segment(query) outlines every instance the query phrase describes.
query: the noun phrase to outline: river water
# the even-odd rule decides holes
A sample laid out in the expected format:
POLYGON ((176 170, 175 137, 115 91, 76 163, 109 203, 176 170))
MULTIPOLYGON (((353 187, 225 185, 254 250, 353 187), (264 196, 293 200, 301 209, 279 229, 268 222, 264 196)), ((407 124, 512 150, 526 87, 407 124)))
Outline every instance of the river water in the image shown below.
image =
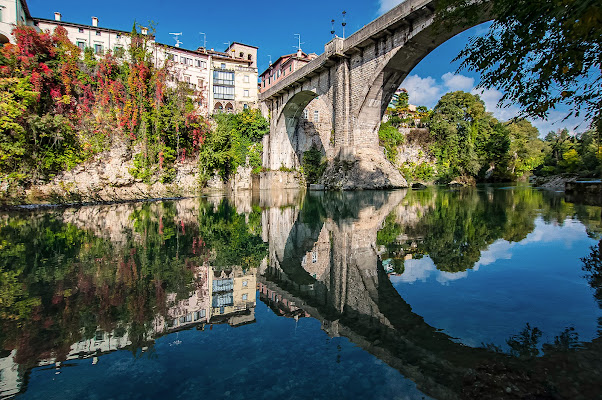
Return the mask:
POLYGON ((16 212, 0 214, 0 396, 28 399, 294 399, 371 398, 394 399, 498 399, 502 398, 585 399, 602 398, 602 208, 569 203, 560 195, 524 187, 482 187, 476 189, 338 193, 243 193, 235 196, 16 212))

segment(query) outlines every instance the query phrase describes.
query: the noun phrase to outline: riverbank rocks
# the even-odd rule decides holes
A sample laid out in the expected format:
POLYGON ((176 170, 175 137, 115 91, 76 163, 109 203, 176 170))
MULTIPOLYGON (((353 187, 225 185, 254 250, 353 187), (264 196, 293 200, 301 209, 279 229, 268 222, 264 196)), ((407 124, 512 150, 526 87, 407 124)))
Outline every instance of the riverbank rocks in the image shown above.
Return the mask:
POLYGON ((560 191, 564 191, 567 182, 575 182, 578 178, 578 176, 573 174, 561 174, 563 175, 541 176, 535 176, 531 177, 530 181, 534 186, 546 189, 560 191))
POLYGON ((328 166, 320 182, 329 190, 368 190, 402 188, 408 187, 407 182, 400 172, 385 157, 383 151, 379 148, 357 148, 355 149, 343 149, 328 166))

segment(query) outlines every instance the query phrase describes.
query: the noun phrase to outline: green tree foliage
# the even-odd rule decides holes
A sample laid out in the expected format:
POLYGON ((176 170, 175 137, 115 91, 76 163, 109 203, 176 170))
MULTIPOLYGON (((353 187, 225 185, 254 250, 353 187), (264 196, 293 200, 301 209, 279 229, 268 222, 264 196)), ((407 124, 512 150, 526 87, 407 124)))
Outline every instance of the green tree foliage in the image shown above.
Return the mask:
MULTIPOLYGON (((257 226, 254 230, 247 224, 245 215, 237 213, 235 209, 227 200, 223 200, 217 207, 205 202, 198 219, 200 233, 207 248, 211 250, 211 256, 209 260, 212 266, 219 268, 230 268, 234 266, 240 266, 246 269, 259 267, 260 263, 267 255, 267 245, 261 238, 261 232, 257 231, 257 226)), ((254 209, 249 218, 251 220, 260 221, 261 210, 254 209)))
POLYGON ((313 144, 311 149, 303 153, 302 162, 303 169, 307 183, 317 183, 320 178, 324 173, 327 166, 327 162, 324 158, 321 151, 313 144))
POLYGON ((510 138, 507 128, 496 120, 485 108, 484 102, 476 95, 460 91, 448 93, 443 96, 435 107, 429 119, 430 129, 435 141, 430 147, 437 160, 440 181, 448 181, 457 176, 464 175, 475 177, 485 177, 490 171, 502 175, 506 173, 508 160, 507 156, 510 145, 510 138))
POLYGON ((398 128, 390 121, 382 124, 381 125, 378 132, 379 138, 379 144, 384 147, 385 151, 385 155, 390 162, 396 162, 398 152, 397 147, 404 143, 405 139, 404 135, 400 132, 398 128))
POLYGON ((563 129, 556 131, 552 131, 547 134, 545 138, 545 144, 546 144, 543 163, 535 172, 540 175, 546 175, 560 173, 577 173, 587 176, 598 176, 602 171, 602 157, 600 157, 599 148, 597 144, 597 134, 593 131, 589 131, 579 134, 571 135, 567 129, 563 129))
POLYGON ((445 0, 438 2, 438 19, 443 30, 459 24, 471 25, 488 16, 494 16, 495 20, 488 33, 482 37, 473 37, 465 49, 460 52, 458 58, 463 60, 460 68, 479 71, 481 75, 480 87, 500 89, 504 94, 501 101, 507 104, 519 104, 525 116, 545 118, 554 109, 561 105, 570 106, 570 114, 577 115, 584 109, 587 118, 593 118, 599 136, 602 129, 601 111, 602 95, 601 85, 602 81, 602 6, 598 0, 479 0, 475 1, 461 0, 445 0))
POLYGON ((214 115, 215 127, 206 137, 202 148, 199 154, 199 168, 203 184, 214 174, 218 174, 224 181, 234 174, 239 166, 247 165, 247 161, 257 173, 261 167, 260 155, 262 148, 260 143, 264 135, 269 132, 269 125, 267 121, 258 110, 249 109, 237 114, 230 114, 222 113, 214 115))
POLYGON ((510 155, 510 173, 515 176, 520 177, 529 173, 542 164, 544 160, 546 145, 539 137, 539 131, 528 121, 524 119, 511 121, 508 126, 511 142, 509 151, 510 155))

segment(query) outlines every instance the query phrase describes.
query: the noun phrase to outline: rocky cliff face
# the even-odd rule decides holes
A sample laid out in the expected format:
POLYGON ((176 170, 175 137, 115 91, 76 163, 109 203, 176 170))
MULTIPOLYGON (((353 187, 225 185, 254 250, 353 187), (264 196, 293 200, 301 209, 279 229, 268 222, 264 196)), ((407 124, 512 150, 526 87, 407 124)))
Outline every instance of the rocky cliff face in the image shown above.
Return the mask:
MULTIPOLYGON (((193 196, 200 195, 198 162, 196 158, 178 162, 175 166, 175 178, 169 183, 162 183, 159 176, 152 176, 149 183, 135 177, 129 172, 135 167, 132 155, 137 151, 128 149, 126 143, 116 143, 110 150, 97 155, 93 159, 60 174, 47 183, 33 185, 29 188, 0 186, 0 201, 12 203, 45 204, 108 202, 193 196)), ((234 190, 248 190, 252 188, 253 180, 250 168, 240 168, 230 182, 225 182, 216 177, 210 181, 207 188, 222 191, 229 189, 234 190)))
POLYGON ((379 148, 358 148, 346 154, 342 151, 328 166, 321 180, 326 189, 335 190, 366 190, 400 188, 408 187, 407 182, 398 169, 385 158, 383 151, 379 148))
POLYGON ((176 175, 172 183, 165 184, 160 182, 158 176, 151 185, 133 177, 130 171, 134 166, 132 155, 136 151, 129 151, 125 143, 117 143, 108 151, 99 154, 90 160, 58 175, 48 183, 35 185, 27 189, 22 189, 10 194, 28 203, 77 203, 122 201, 140 199, 188 196, 196 194, 198 190, 198 170, 196 160, 187 160, 176 165, 176 175))

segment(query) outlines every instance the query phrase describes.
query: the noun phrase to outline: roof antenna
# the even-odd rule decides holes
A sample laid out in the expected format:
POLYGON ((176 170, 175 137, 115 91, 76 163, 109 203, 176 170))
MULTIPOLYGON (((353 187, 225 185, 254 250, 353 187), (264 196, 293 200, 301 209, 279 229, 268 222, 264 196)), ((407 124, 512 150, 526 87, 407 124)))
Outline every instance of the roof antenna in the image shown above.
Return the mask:
POLYGON ((199 33, 199 34, 204 36, 203 47, 204 48, 206 48, 206 33, 200 32, 199 33))
POLYGON ((294 36, 298 38, 298 46, 294 46, 292 47, 296 47, 298 51, 302 51, 301 46, 303 44, 305 44, 305 42, 302 43, 301 40, 301 35, 299 34, 294 34, 294 36))
POLYGON ((272 63, 272 59, 271 55, 268 55, 269 59, 269 64, 271 67, 272 63))
POLYGON ((343 33, 342 36, 344 40, 345 38, 345 28, 347 24, 345 19, 346 17, 346 11, 344 11, 342 12, 343 20, 342 25, 343 29, 343 33))
POLYGON ((168 34, 173 35, 176 42, 175 47, 177 47, 179 48, 181 44, 183 44, 184 43, 179 40, 179 36, 183 35, 182 34, 182 32, 178 33, 170 33, 168 34))
POLYGON ((332 28, 331 29, 331 34, 333 37, 334 39, 335 35, 335 30, 334 25, 335 21, 333 18, 331 21, 332 28))

